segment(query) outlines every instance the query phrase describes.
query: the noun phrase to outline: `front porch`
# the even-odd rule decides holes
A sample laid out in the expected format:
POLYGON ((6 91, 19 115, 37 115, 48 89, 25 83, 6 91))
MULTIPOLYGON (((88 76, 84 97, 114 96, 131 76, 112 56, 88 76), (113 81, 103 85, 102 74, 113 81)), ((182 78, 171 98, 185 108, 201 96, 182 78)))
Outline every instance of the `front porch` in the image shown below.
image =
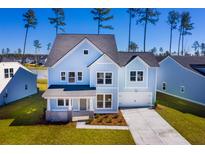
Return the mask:
POLYGON ((96 99, 96 91, 94 87, 84 86, 80 85, 82 86, 60 85, 56 85, 58 86, 51 86, 47 89, 43 95, 43 97, 47 100, 46 119, 47 121, 58 122, 64 122, 80 120, 85 120, 93 117, 94 113, 94 103, 96 99))
POLYGON ((53 98, 47 99, 47 103, 46 118, 47 121, 62 121, 60 122, 75 121, 86 120, 93 117, 94 113, 94 110, 93 103, 95 99, 95 97, 91 97, 87 98, 53 98))

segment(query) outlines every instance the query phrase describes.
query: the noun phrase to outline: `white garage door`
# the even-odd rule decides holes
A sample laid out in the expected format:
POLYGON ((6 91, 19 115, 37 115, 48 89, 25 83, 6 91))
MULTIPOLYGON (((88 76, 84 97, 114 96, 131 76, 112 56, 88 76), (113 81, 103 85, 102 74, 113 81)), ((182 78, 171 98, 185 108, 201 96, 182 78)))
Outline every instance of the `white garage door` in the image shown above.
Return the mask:
POLYGON ((119 93, 119 106, 122 107, 134 107, 147 106, 151 106, 152 102, 152 93, 150 92, 123 92, 119 93))

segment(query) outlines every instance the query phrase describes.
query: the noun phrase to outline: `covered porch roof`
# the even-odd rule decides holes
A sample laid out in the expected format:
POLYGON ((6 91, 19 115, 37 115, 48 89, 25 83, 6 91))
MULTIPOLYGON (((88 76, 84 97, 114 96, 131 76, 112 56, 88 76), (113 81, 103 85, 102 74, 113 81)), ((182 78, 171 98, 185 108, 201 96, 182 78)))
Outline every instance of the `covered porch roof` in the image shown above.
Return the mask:
POLYGON ((50 85, 48 89, 43 93, 42 97, 47 98, 58 98, 75 97, 92 97, 96 96, 96 87, 91 87, 88 85, 50 85))

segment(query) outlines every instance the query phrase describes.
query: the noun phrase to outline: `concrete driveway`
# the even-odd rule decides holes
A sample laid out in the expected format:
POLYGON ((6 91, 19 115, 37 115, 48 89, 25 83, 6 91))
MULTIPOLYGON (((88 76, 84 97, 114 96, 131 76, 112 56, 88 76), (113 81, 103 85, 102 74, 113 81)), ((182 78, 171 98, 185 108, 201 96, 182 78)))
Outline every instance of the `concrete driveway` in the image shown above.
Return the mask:
POLYGON ((147 145, 186 145, 190 143, 183 137, 171 126, 153 109, 143 108, 139 108, 137 109, 125 109, 121 110, 124 117, 128 125, 134 140, 136 144, 147 145))

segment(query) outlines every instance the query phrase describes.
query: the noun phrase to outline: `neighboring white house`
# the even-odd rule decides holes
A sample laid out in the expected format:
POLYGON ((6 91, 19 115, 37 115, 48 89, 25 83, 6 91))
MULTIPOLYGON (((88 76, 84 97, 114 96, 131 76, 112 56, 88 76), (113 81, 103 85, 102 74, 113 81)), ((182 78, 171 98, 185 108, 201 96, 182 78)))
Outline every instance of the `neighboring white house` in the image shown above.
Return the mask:
POLYGON ((158 72, 158 83, 157 90, 163 93, 167 94, 187 100, 193 102, 200 104, 205 105, 205 56, 168 56, 165 58, 160 60, 159 65, 160 63, 160 66, 158 72))
POLYGON ((33 94, 37 93, 37 86, 36 84, 37 76, 28 69, 19 63, 17 62, 0 62, 0 106, 3 105, 10 103, 17 100, 33 94))
POLYGON ((48 68, 48 85, 49 87, 42 96, 47 100, 47 104, 46 119, 50 121, 69 121, 75 113, 86 113, 91 116, 95 113, 114 113, 118 112, 119 107, 151 107, 155 105, 156 97, 158 63, 155 57, 152 53, 144 52, 119 52, 117 49, 116 43, 114 35, 104 34, 97 35, 93 34, 59 34, 56 38, 47 60, 46 65, 48 68))

